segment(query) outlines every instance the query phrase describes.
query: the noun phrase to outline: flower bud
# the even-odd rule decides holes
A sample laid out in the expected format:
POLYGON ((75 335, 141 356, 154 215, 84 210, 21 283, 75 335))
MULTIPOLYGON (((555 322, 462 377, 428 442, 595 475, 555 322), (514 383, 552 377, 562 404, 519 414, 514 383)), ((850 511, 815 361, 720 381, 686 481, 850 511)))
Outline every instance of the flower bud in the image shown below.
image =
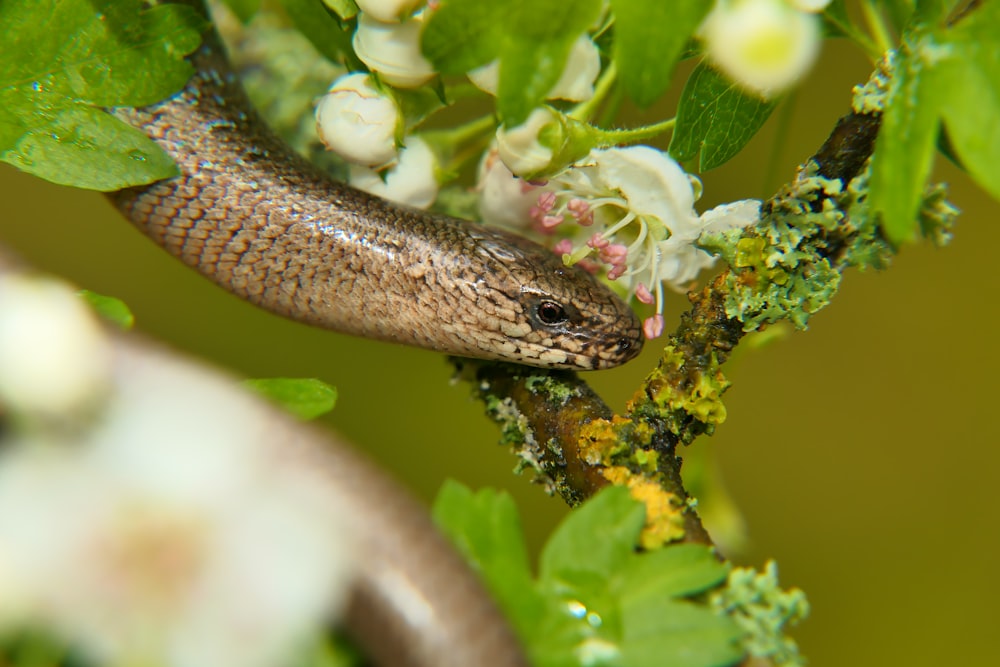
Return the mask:
POLYGON ((67 286, 55 280, 15 276, 0 277, 0 403, 15 411, 29 414, 63 416, 89 409, 103 394, 110 380, 110 351, 108 343, 94 315, 80 298, 67 286))
POLYGON ((511 172, 522 177, 527 177, 544 171, 553 160, 555 148, 561 145, 562 141, 543 143, 539 138, 545 128, 562 128, 557 115, 547 107, 541 107, 534 110, 523 124, 512 128, 501 127, 497 131, 497 147, 500 158, 511 172))
POLYGON ((405 145, 399 153, 398 163, 389 169, 384 177, 374 170, 366 167, 351 165, 349 179, 350 184, 369 193, 400 203, 419 208, 427 208, 435 201, 438 191, 438 183, 436 177, 437 158, 426 142, 419 137, 411 136, 406 139, 405 145))
POLYGON ((820 25, 817 15, 796 10, 783 0, 733 0, 718 3, 706 20, 702 30, 710 58, 733 80, 751 90, 768 97, 796 83, 811 66, 817 55, 820 43, 820 25))
POLYGON ((356 0, 356 4, 362 12, 379 21, 386 22, 399 21, 411 15, 417 8, 423 4, 425 0, 356 0))
POLYGON ((353 38, 353 47, 358 57, 372 70, 378 73, 383 80, 392 85, 402 88, 416 88, 434 77, 435 72, 431 63, 424 58, 420 46, 421 33, 423 26, 423 15, 418 15, 401 23, 389 23, 378 21, 362 12, 359 16, 357 29, 353 38))
POLYGON ((354 73, 340 77, 320 100, 316 109, 317 132, 326 147, 353 163, 368 166, 384 165, 396 157, 395 133, 397 125, 400 121, 400 112, 394 101, 375 88, 370 76, 366 73, 354 73))
MULTIPOLYGON (((564 71, 558 81, 546 95, 545 99, 561 99, 580 102, 590 99, 594 94, 594 83, 600 72, 600 54, 594 42, 587 35, 583 35, 573 43, 564 71)), ((492 95, 496 95, 498 87, 499 61, 495 61, 468 72, 467 75, 474 85, 492 95)))

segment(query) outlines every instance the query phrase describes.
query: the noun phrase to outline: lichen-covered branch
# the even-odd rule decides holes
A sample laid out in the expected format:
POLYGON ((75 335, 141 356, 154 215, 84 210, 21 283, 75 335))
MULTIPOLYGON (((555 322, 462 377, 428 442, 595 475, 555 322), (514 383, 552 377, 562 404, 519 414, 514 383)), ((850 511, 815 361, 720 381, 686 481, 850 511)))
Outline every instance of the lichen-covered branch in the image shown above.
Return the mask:
MULTIPOLYGON (((576 375, 461 361, 463 377, 475 383, 477 395, 486 403, 488 414, 503 427, 504 439, 547 486, 573 506, 607 483, 624 485, 648 506, 643 545, 651 548, 670 541, 710 542, 681 481, 677 447, 713 430, 727 416, 721 398, 729 385, 720 368, 744 335, 784 319, 803 329, 812 315, 827 305, 839 288, 842 271, 848 267, 885 268, 895 250, 884 238, 867 204, 868 167, 880 123, 879 105, 870 100, 885 90, 885 66, 859 91, 854 111, 841 119, 817 153, 801 167, 795 179, 764 205, 759 225, 703 236, 699 244, 722 257, 729 267, 707 286, 688 295, 692 305, 668 340, 659 362, 627 405, 625 415, 615 415, 576 375)), ((929 188, 920 213, 923 234, 935 243, 945 243, 956 211, 945 201, 943 186, 929 188)))

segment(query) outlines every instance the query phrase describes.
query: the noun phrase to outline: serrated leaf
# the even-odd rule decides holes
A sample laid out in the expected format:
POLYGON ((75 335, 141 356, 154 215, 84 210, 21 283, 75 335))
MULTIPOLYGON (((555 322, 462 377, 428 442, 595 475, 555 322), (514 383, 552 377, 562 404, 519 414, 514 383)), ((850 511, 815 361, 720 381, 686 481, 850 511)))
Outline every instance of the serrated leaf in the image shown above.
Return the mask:
POLYGON ((486 3, 479 0, 450 0, 432 15, 422 34, 422 51, 440 73, 461 74, 499 58, 500 64, 497 105, 501 118, 511 127, 523 122, 532 109, 539 105, 563 71, 572 44, 597 18, 601 5, 600 0, 578 0, 570 4, 560 0, 514 0, 504 3, 486 3))
POLYGON ((740 151, 754 136, 770 115, 776 105, 776 100, 766 100, 745 92, 736 84, 723 77, 719 72, 702 62, 695 68, 683 89, 677 113, 677 121, 669 148, 669 154, 681 163, 699 157, 699 171, 707 171, 725 163, 740 151))
POLYGON ((702 0, 676 0, 667 3, 660 0, 611 0, 611 7, 615 17, 613 55, 618 68, 619 78, 627 94, 641 107, 649 106, 666 91, 675 65, 690 38, 711 8, 711 4, 702 0))
POLYGON ((174 163, 157 146, 135 130, 95 107, 151 104, 179 90, 193 72, 183 56, 198 47, 206 21, 191 7, 164 5, 143 10, 139 0, 42 0, 32 3, 0 2, 0 32, 6 41, 0 57, 0 159, 55 182, 109 191, 176 175, 174 163))
POLYGON ((582 575, 608 578, 622 566, 632 554, 645 521, 645 510, 643 505, 632 499, 627 490, 620 487, 613 487, 604 490, 568 516, 555 530, 544 547, 540 559, 540 579, 571 579, 579 581, 582 575))
POLYGON ((135 320, 134 316, 126 304, 119 299, 98 294, 88 290, 80 290, 79 295, 97 312, 100 317, 113 323, 123 330, 130 330, 134 325, 135 320))
POLYGON ((337 392, 335 388, 317 379, 311 378, 267 378, 265 379, 248 379, 243 382, 244 386, 258 393, 301 419, 311 420, 332 410, 336 402, 337 392))
POLYGON ((647 596, 656 598, 683 597, 701 593, 722 583, 726 578, 729 568, 718 560, 710 548, 695 544, 679 544, 648 553, 635 554, 623 572, 621 585, 623 589, 638 591, 632 597, 647 596))

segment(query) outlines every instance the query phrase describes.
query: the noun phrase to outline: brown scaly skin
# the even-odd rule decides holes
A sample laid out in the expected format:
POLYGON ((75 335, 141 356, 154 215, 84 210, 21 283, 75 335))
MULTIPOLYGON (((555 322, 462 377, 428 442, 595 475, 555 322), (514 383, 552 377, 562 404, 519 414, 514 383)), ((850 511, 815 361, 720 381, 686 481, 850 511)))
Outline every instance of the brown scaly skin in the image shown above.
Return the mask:
POLYGON ((183 92, 163 103, 140 110, 119 110, 117 115, 149 134, 180 165, 180 177, 110 195, 125 215, 161 246, 226 289, 266 309, 302 322, 351 334, 442 351, 453 355, 508 361, 551 368, 600 369, 621 364, 639 354, 643 340, 638 319, 616 295, 577 267, 566 267, 552 251, 508 233, 392 204, 328 178, 285 146, 257 116, 221 52, 216 36, 210 35, 192 61, 198 71, 183 92), (562 321, 544 323, 546 303, 557 304, 562 321))

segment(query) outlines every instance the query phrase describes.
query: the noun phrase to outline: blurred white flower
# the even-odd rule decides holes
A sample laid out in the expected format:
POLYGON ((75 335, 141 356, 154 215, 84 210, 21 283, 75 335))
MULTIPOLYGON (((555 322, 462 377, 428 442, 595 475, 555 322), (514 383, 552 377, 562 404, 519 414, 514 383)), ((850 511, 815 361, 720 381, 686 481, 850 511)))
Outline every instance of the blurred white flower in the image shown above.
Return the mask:
POLYGON ((350 162, 367 166, 380 166, 395 160, 397 149, 395 139, 396 128, 400 120, 400 112, 395 102, 377 89, 368 73, 354 73, 342 76, 335 81, 329 90, 319 101, 316 108, 317 133, 326 146, 350 162))
POLYGON ((424 0, 356 0, 359 9, 366 14, 379 21, 386 22, 398 21, 409 16, 419 7, 424 4, 424 0))
POLYGON ((419 208, 427 209, 435 200, 439 189, 436 173, 437 167, 437 157, 425 140, 417 136, 408 136, 399 154, 398 162, 382 174, 374 169, 351 165, 349 176, 350 184, 369 193, 400 203, 419 208))
POLYGON ((822 12, 830 4, 831 0, 788 0, 791 6, 803 12, 816 13, 822 12))
POLYGON ((510 171, 519 176, 524 176, 539 172, 548 167, 554 156, 553 149, 541 143, 539 136, 543 129, 553 124, 558 124, 559 120, 553 111, 546 107, 539 107, 532 111, 524 123, 512 128, 501 127, 495 132, 499 157, 510 171))
POLYGON ((403 22, 382 22, 362 12, 358 18, 358 26, 353 38, 354 50, 359 58, 372 70, 378 73, 383 81, 401 88, 415 88, 430 80, 435 74, 432 64, 424 58, 420 46, 421 34, 424 22, 423 14, 419 14, 403 22))
POLYGON ((815 14, 798 10, 786 0, 719 0, 700 29, 706 44, 708 55, 717 66, 736 82, 766 97, 772 96, 796 83, 811 67, 819 51, 821 38, 819 17, 815 14))
POLYGON ((82 299, 68 286, 56 280, 18 275, 2 275, 0 279, 0 403, 13 411, 31 415, 73 415, 94 406, 102 397, 109 381, 110 361, 108 343, 96 317, 82 299))
POLYGON ((556 231, 563 237, 556 248, 570 264, 581 263, 592 271, 603 265, 610 280, 621 280, 627 293, 643 303, 656 304, 656 313, 643 323, 646 336, 653 339, 663 332, 663 284, 678 290, 684 290, 701 270, 713 265, 714 258, 696 245, 702 232, 747 226, 759 220, 759 201, 747 200, 719 207, 700 216, 694 209, 695 194, 691 178, 666 154, 646 146, 593 150, 588 157, 550 180, 548 186, 554 190, 540 194, 533 214, 542 226, 556 231))
POLYGON ((99 420, 86 430, 40 434, 37 429, 6 433, 0 458, 0 622, 45 627, 99 664, 159 665, 165 667, 271 666, 291 663, 325 625, 347 595, 353 558, 339 497, 301 450, 290 455, 288 433, 260 418, 260 406, 216 376, 170 357, 153 364, 145 355, 115 355, 121 373, 99 420))
MULTIPOLYGON (((515 176, 499 158, 498 151, 495 145, 485 153, 479 165, 477 181, 478 205, 480 216, 483 222, 521 231, 532 226, 533 220, 531 213, 544 187, 526 181, 515 176)), ((538 232, 543 230, 536 225, 538 232)))
MULTIPOLYGON (((598 49, 588 35, 584 34, 575 41, 571 48, 565 68, 558 81, 546 95, 545 99, 561 99, 580 102, 590 99, 594 94, 594 83, 600 73, 600 55, 598 49)), ((492 95, 496 95, 498 87, 499 61, 495 61, 471 71, 466 74, 475 86, 492 95)))

